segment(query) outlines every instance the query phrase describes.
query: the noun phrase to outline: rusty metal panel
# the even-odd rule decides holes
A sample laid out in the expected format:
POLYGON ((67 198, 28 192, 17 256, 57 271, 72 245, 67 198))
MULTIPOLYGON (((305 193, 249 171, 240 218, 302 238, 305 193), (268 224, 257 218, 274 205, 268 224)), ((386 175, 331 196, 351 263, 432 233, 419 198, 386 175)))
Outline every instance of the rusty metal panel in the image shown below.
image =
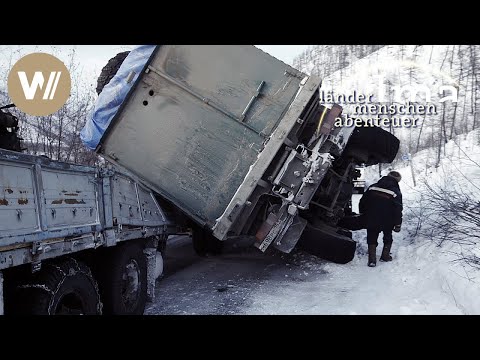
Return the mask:
POLYGON ((141 74, 135 89, 130 95, 105 134, 98 150, 113 162, 126 168, 144 181, 148 185, 200 222, 212 226, 225 209, 263 148, 267 138, 275 130, 297 93, 303 74, 271 56, 252 46, 240 45, 230 46, 210 45, 200 46, 178 45, 161 45, 145 73, 141 74))
POLYGON ((54 228, 70 226, 91 225, 99 223, 97 201, 96 180, 94 174, 70 172, 64 172, 53 170, 48 170, 42 169, 42 175, 43 193, 45 198, 46 218, 46 223, 48 228, 54 228))
POLYGON ((0 163, 0 231, 12 234, 19 232, 32 232, 40 229, 37 206, 35 198, 34 178, 33 167, 26 165, 24 166, 5 163, 0 163))

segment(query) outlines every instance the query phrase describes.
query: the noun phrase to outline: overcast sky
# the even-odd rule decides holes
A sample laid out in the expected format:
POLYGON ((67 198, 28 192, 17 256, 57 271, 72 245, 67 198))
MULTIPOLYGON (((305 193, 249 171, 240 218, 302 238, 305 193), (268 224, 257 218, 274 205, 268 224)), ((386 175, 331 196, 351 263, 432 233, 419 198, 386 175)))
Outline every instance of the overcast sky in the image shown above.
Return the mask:
POLYGON ((255 45, 271 55, 291 65, 294 58, 312 45, 255 45))

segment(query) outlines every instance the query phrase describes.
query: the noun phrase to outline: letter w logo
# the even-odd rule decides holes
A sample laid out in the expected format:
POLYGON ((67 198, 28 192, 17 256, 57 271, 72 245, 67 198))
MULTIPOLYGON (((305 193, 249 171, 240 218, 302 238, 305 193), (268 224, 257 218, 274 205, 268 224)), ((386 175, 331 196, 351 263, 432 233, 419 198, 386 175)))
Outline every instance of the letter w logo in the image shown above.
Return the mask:
MULTIPOLYGON (((44 78, 43 73, 39 71, 35 72, 32 81, 29 85, 25 71, 19 71, 18 74, 21 85, 24 92, 25 98, 28 100, 33 100, 35 96, 36 92, 38 88, 43 89, 44 82, 44 78)), ((61 74, 61 72, 56 72, 51 72, 46 86, 44 91, 43 100, 52 100, 55 94, 56 90, 61 74)))

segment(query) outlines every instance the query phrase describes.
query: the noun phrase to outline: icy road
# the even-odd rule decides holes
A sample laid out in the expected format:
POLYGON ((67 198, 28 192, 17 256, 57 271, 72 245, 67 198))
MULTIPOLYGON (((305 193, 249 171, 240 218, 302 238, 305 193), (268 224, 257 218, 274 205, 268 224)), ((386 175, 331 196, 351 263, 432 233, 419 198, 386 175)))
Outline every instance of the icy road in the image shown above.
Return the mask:
POLYGON ((319 259, 302 252, 296 252, 288 255, 276 253, 262 254, 253 247, 228 248, 224 254, 218 257, 200 258, 194 254, 190 238, 177 236, 170 241, 170 249, 165 262, 165 276, 157 283, 156 301, 147 307, 145 314, 352 314, 462 314, 466 312, 456 298, 449 282, 438 269, 437 251, 426 245, 419 246, 402 241, 402 234, 394 233, 393 262, 389 263, 378 262, 376 268, 367 267, 365 231, 359 231, 354 234, 358 244, 356 258, 349 264, 339 265, 319 259))

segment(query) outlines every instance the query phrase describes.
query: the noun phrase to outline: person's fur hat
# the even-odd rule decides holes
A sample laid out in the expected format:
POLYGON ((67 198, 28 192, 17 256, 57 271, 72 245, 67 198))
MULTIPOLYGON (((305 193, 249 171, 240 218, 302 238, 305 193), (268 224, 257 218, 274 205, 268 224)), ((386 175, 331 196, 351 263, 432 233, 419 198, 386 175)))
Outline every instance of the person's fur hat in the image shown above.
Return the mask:
POLYGON ((392 177, 399 182, 401 181, 401 177, 402 178, 400 173, 396 171, 392 171, 387 175, 391 177, 392 177))

